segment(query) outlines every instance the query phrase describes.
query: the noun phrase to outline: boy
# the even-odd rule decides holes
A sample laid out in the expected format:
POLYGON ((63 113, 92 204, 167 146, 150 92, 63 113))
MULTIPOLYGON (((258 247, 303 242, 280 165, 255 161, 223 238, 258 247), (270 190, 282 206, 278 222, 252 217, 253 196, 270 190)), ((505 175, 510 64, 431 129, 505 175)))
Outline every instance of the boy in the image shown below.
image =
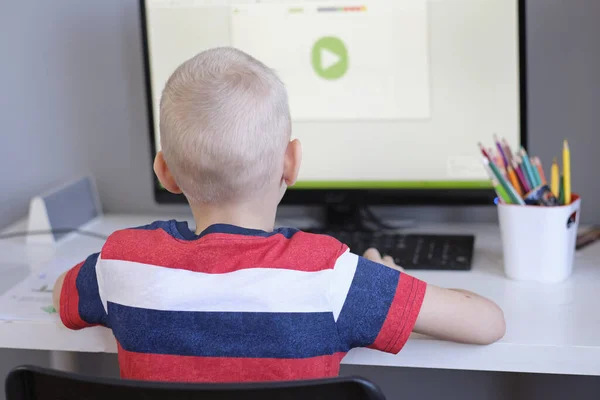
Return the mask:
POLYGON ((273 71, 245 53, 229 48, 216 48, 199 54, 178 67, 166 84, 160 103, 161 152, 155 158, 154 170, 166 190, 187 196, 196 224, 195 232, 178 221, 158 221, 146 226, 114 232, 99 252, 58 278, 54 293, 62 322, 73 330, 99 324, 111 328, 117 341, 121 376, 130 379, 207 382, 285 380, 337 376, 342 356, 353 347, 368 347, 392 353, 400 351, 412 331, 459 342, 489 344, 504 336, 505 326, 503 313, 493 302, 468 292, 438 288, 402 273, 389 257, 383 257, 373 248, 362 257, 352 254, 345 245, 330 237, 310 234, 293 229, 273 229, 277 207, 287 187, 296 183, 301 161, 300 141, 291 139, 291 125, 286 90, 273 71))

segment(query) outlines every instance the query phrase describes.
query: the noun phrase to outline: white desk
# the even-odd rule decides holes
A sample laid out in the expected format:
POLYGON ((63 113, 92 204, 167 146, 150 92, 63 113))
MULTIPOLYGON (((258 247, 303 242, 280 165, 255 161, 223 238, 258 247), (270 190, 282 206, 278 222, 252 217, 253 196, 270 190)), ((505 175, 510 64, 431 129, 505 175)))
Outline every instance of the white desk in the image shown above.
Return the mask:
MULTIPOLYGON (((475 370, 592 375, 600 375, 600 294, 600 245, 590 246, 577 255, 573 276, 564 283, 551 285, 517 282, 506 279, 502 271, 501 246, 497 227, 492 225, 426 225, 414 230, 426 232, 476 233, 476 252, 472 272, 412 272, 416 277, 440 286, 463 288, 479 293, 496 301, 504 310, 507 323, 507 335, 499 342, 489 346, 475 346, 450 343, 414 335, 399 354, 395 356, 368 349, 353 350, 343 360, 343 364, 475 370)), ((0 347, 10 348, 96 352, 116 352, 115 342, 110 331, 104 328, 92 328, 74 332, 62 327, 57 317, 56 322, 27 321, 0 321, 0 347)), ((0 274, 11 264, 15 265, 22 280, 28 271, 53 258, 83 258, 101 248, 102 241, 95 238, 76 236, 57 246, 28 246, 23 239, 0 240, 0 274)), ((124 227, 143 225, 160 217, 126 216, 113 215, 104 217, 86 229, 106 234, 124 227)), ((8 279, 0 276, 0 294, 17 282, 18 278, 8 279)), ((23 222, 10 229, 25 228, 23 222)))

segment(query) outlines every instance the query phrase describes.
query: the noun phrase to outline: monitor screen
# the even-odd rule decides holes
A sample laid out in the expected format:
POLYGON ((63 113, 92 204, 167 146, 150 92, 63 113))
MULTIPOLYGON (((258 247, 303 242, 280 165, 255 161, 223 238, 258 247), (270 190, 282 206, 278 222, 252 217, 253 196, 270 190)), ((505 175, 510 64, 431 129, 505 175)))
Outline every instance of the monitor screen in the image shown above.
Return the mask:
POLYGON ((165 81, 179 64, 203 50, 219 46, 233 46, 250 54, 275 70, 287 87, 292 118, 292 136, 301 140, 304 159, 296 189, 367 189, 371 190, 478 189, 490 187, 477 145, 479 141, 490 143, 493 133, 505 138, 514 149, 520 145, 522 136, 519 7, 519 0, 297 0, 146 0, 143 14, 154 150, 160 150, 158 103, 165 81))

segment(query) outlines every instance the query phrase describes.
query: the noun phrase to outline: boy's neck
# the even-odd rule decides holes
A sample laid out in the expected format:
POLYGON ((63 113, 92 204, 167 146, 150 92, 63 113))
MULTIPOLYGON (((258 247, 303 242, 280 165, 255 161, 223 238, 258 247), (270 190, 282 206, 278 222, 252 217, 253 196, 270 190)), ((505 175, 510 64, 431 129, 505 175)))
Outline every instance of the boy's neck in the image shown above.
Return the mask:
POLYGON ((276 212, 276 207, 262 206, 258 206, 247 204, 223 205, 211 205, 203 204, 201 205, 190 205, 192 210, 196 226, 196 234, 200 233, 210 226, 216 224, 226 224, 233 225, 249 229, 256 229, 271 232, 274 228, 276 212))

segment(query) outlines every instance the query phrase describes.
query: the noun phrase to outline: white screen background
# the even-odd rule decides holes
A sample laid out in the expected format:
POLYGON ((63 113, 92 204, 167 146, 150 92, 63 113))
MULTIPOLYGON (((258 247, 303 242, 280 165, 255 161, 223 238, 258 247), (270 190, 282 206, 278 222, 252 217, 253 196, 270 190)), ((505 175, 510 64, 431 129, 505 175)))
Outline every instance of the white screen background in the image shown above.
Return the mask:
MULTIPOLYGON (((336 95, 327 95, 326 84, 317 78, 306 84, 310 71, 295 72, 286 66, 288 56, 308 68, 310 64, 310 45, 315 37, 326 33, 327 23, 322 19, 304 37, 300 32, 306 21, 296 21, 299 25, 280 28, 290 36, 268 37, 287 18, 276 11, 270 14, 271 23, 259 25, 266 13, 256 13, 254 24, 263 26, 245 40, 240 33, 252 28, 252 15, 233 15, 233 7, 245 7, 253 10, 266 5, 251 1, 229 3, 213 0, 149 0, 147 4, 147 20, 156 134, 158 147, 158 99, 168 77, 180 63, 201 51, 212 47, 237 45, 276 70, 289 88, 294 137, 299 138, 303 146, 303 162, 299 181, 485 181, 486 176, 476 144, 481 141, 490 144, 494 133, 506 138, 514 149, 519 143, 520 132, 519 103, 518 14, 517 0, 394 0, 396 4, 404 2, 417 10, 423 4, 425 16, 404 31, 395 28, 389 20, 407 18, 401 8, 389 17, 387 23, 368 33, 362 27, 351 34, 340 14, 331 20, 331 30, 340 35, 356 35, 344 40, 349 43, 368 44, 361 52, 348 45, 351 65, 336 95), (405 93, 394 95, 398 90, 373 89, 366 100, 347 95, 353 90, 374 88, 381 77, 399 77, 400 82, 413 74, 413 83, 405 93), (408 55, 413 57, 404 72, 393 67, 408 55), (287 42, 286 53, 277 55, 274 49, 287 42), (307 104, 312 91, 316 107, 307 104), (406 32, 413 32, 414 40, 406 40, 406 32)), ((291 2, 273 0, 270 7, 312 7, 316 5, 339 4, 328 1, 291 2)), ((347 2, 347 5, 365 4, 368 9, 381 10, 381 1, 347 2)), ((377 22, 376 12, 366 26, 377 22)), ((348 15, 347 18, 365 18, 369 16, 348 15)))

